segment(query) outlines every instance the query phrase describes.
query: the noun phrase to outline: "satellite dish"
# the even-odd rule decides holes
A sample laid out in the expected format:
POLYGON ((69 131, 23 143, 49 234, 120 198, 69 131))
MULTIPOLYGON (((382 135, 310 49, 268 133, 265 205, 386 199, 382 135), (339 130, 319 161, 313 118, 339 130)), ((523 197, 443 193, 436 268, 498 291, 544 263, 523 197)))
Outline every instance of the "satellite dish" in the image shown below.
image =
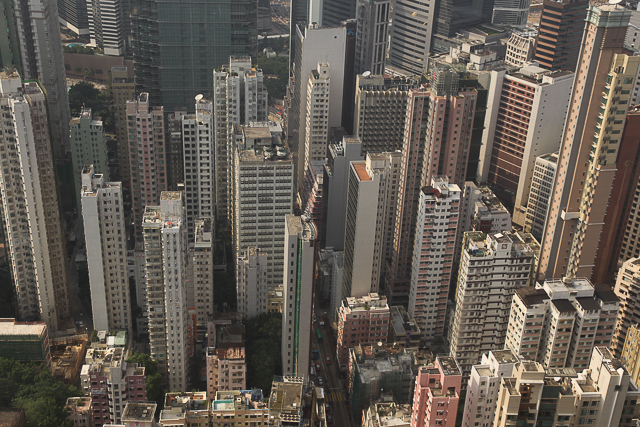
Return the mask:
POLYGON ((370 71, 367 71, 363 72, 362 76, 365 77, 367 77, 371 75, 371 72, 370 71))
POLYGON ((199 94, 195 96, 196 103, 197 102, 198 102, 204 98, 205 97, 201 94, 199 94))

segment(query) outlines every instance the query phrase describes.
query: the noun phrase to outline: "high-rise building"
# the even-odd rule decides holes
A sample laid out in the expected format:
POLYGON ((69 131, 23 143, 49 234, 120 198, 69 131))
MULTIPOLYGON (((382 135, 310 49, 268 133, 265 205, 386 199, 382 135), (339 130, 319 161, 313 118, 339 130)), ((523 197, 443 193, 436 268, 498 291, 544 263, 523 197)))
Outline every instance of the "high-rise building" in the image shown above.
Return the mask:
POLYGON ((435 338, 445 336, 445 321, 449 287, 452 278, 454 253, 460 209, 461 190, 458 186, 449 182, 447 178, 432 178, 431 185, 422 188, 419 201, 409 295, 409 312, 415 319, 422 332, 422 338, 427 342, 433 342, 435 338))
POLYGON ((514 368, 520 361, 515 353, 509 349, 504 350, 496 350, 483 354, 480 364, 472 366, 470 376, 468 380, 466 399, 464 406, 464 412, 462 418, 462 427, 489 427, 493 425, 493 420, 497 405, 497 399, 502 377, 511 377, 514 368))
POLYGON ((248 319, 252 318, 267 312, 267 298, 268 288, 267 273, 269 270, 267 263, 267 254, 260 251, 256 246, 251 246, 239 252, 237 257, 236 272, 237 300, 238 312, 248 319))
POLYGON ((620 360, 628 371, 633 381, 637 384, 640 380, 640 324, 636 324, 631 326, 627 329, 627 333, 623 348, 621 353, 620 360))
POLYGON ((120 182, 107 182, 104 175, 96 173, 93 165, 86 165, 81 174, 82 185, 80 195, 83 220, 91 296, 93 323, 94 330, 109 331, 116 329, 125 329, 132 333, 131 302, 129 298, 129 282, 127 262, 127 250, 126 219, 123 208, 123 192, 120 182))
POLYGON ((136 100, 127 101, 126 105, 127 125, 127 132, 129 144, 130 187, 132 204, 132 213, 135 230, 135 243, 142 242, 142 220, 145 206, 158 206, 161 193, 167 190, 164 117, 163 107, 152 107, 147 93, 141 93, 136 100))
POLYGON ((235 143, 233 139, 235 125, 247 125, 253 122, 264 122, 268 117, 267 104, 267 94, 261 69, 252 68, 251 57, 229 57, 229 67, 214 71, 214 93, 213 97, 215 162, 214 169, 216 175, 214 185, 215 193, 216 218, 231 221, 232 216, 233 178, 232 171, 234 160, 235 143))
POLYGON ((527 204, 527 211, 524 224, 524 230, 531 233, 536 239, 541 240, 547 216, 548 208, 556 172, 558 160, 558 153, 556 152, 536 157, 527 204))
POLYGON ((356 54, 354 71, 357 76, 367 71, 376 76, 384 76, 388 38, 388 32, 391 3, 391 0, 377 0, 373 1, 365 0, 358 0, 356 7, 357 30, 356 31, 356 54))
POLYGON ((589 3, 589 0, 544 0, 541 14, 534 59, 539 62, 541 67, 554 70, 559 69, 575 71, 585 28, 585 20, 589 3))
POLYGON ((284 277, 282 282, 283 290, 282 345, 281 345, 283 369, 285 375, 306 375, 309 371, 311 359, 310 355, 312 332, 313 288, 315 273, 315 241, 317 237, 317 231, 313 222, 294 215, 286 214, 285 219, 285 236, 283 244, 285 267, 284 277))
POLYGON ((348 193, 347 197, 344 250, 344 271, 341 300, 350 297, 361 297, 371 292, 377 293, 379 291, 385 260, 391 253, 393 222, 397 205, 395 186, 393 182, 400 172, 401 153, 393 153, 368 154, 365 161, 357 161, 351 162, 348 181, 348 193))
POLYGON ((9 0, 0 1, 0 11, 5 18, 2 23, 0 34, 0 65, 3 69, 9 67, 15 67, 18 73, 22 75, 22 67, 20 51, 20 41, 17 31, 17 24, 13 2, 9 0))
POLYGON ((236 144, 234 172, 234 197, 233 244, 234 256, 238 256, 252 246, 267 254, 267 308, 270 299, 275 297, 274 293, 282 284, 285 267, 284 241, 286 228, 285 215, 293 212, 293 162, 290 154, 285 145, 273 145, 270 137, 266 143, 250 145, 251 138, 246 143, 236 144))
POLYGON ((618 273, 614 291, 616 295, 620 300, 620 309, 617 320, 611 347, 612 352, 618 357, 620 357, 628 331, 631 326, 640 322, 640 302, 636 297, 640 288, 640 259, 636 258, 631 258, 623 263, 618 273))
POLYGON ((188 329, 186 272, 187 246, 183 193, 166 191, 161 193, 160 206, 147 205, 144 212, 143 224, 144 246, 146 262, 146 278, 148 294, 150 355, 153 360, 158 362, 158 370, 167 381, 169 389, 185 391, 187 386, 188 364, 188 329))
MULTIPOLYGON (((326 160, 326 156, 323 160, 311 161, 305 175, 305 179, 301 196, 300 207, 302 212, 313 220, 319 231, 323 226, 323 220, 322 215, 323 207, 324 167, 326 160)), ((325 149, 327 148, 325 143, 325 149)))
POLYGON ((196 218, 213 218, 215 214, 215 181, 214 166, 215 162, 214 141, 214 133, 212 103, 199 95, 196 99, 196 113, 192 115, 186 115, 182 117, 182 130, 184 169, 184 181, 186 208, 186 224, 190 241, 193 237, 196 218))
MULTIPOLYGON (((357 2, 354 0, 345 1, 337 0, 322 0, 321 2, 322 14, 321 12, 322 23, 318 25, 329 27, 339 27, 343 21, 354 19, 356 16, 356 12, 357 2)), ((311 3, 312 5, 315 0, 312 0, 311 3)))
POLYGON ((165 148, 168 166, 167 184, 169 191, 177 191, 179 184, 183 184, 185 180, 184 167, 184 149, 183 142, 182 121, 183 117, 187 115, 187 108, 176 108, 175 112, 167 114, 166 121, 166 127, 165 148))
POLYGON ((325 247, 338 251, 344 251, 346 215, 348 191, 348 179, 351 168, 351 162, 363 160, 362 144, 359 138, 345 136, 341 142, 329 145, 328 154, 328 160, 324 167, 323 188, 323 218, 324 218, 321 241, 325 247))
POLYGON ((507 232, 492 234, 487 234, 480 232, 466 232, 464 240, 459 272, 455 316, 452 320, 450 343, 450 354, 455 356, 466 375, 471 371, 471 367, 479 362, 482 354, 492 350, 504 349, 512 302, 514 295, 519 288, 527 287, 535 266, 539 245, 529 233, 513 233, 507 232), (505 265, 509 265, 509 271, 505 270, 505 265))
POLYGON ((218 391, 235 390, 246 390, 246 367, 245 350, 243 332, 243 327, 239 325, 210 324, 209 328, 211 340, 210 345, 206 350, 207 394, 214 397, 218 391))
POLYGON ((389 65, 411 76, 421 76, 427 68, 429 54, 431 50, 431 42, 434 25, 434 19, 436 2, 432 0, 427 2, 417 3, 405 0, 399 0, 394 3, 393 22, 390 38, 389 55, 389 65))
POLYGON ((51 140, 49 136, 49 117, 45 95, 36 82, 22 83, 19 75, 14 72, 1 72, 0 77, 0 104, 4 116, 0 123, 0 151, 5 157, 6 166, 0 170, 0 192, 2 203, 5 240, 8 250, 15 295, 15 309, 21 319, 39 319, 46 322, 51 332, 66 329, 63 323, 68 314, 68 296, 67 261, 64 235, 56 188, 51 140))
MULTIPOLYGON (((20 57, 16 56, 12 49, 14 61, 20 61, 21 76, 25 80, 39 80, 43 88, 48 106, 48 118, 55 156, 59 157, 69 150, 69 129, 68 125, 70 118, 66 78, 61 39, 59 28, 57 4, 57 0, 47 0, 32 4, 26 2, 13 2, 13 13, 7 15, 7 19, 15 17, 15 27, 20 48, 20 57)), ((2 19, 1 27, 7 26, 6 31, 13 42, 13 36, 14 22, 2 19)), ((3 57, 3 66, 9 66, 18 64, 5 63, 3 57)), ((0 33, 5 33, 5 29, 1 28, 0 33)))
POLYGON ((131 7, 133 58, 136 75, 136 92, 149 92, 152 96, 152 106, 163 105, 168 113, 180 107, 191 106, 195 95, 201 94, 210 99, 214 97, 215 88, 211 73, 214 69, 227 63, 230 56, 257 57, 257 2, 249 0, 218 0, 214 2, 138 0, 133 0, 131 7), (188 27, 192 31, 182 31, 188 27))
MULTIPOLYGON (((462 30, 471 28, 482 23, 490 23, 493 15, 494 4, 494 0, 443 0, 435 3, 435 15, 433 24, 434 28, 434 47, 436 51, 439 50, 437 37, 444 39, 453 37, 462 30)), ((449 53, 449 47, 445 51, 449 53)))
POLYGON ((116 138, 118 158, 118 167, 119 175, 117 179, 123 182, 127 182, 130 180, 129 157, 129 142, 127 134, 127 123, 126 102, 135 100, 135 85, 133 79, 133 69, 130 74, 128 67, 112 67, 111 72, 111 88, 113 108, 115 119, 116 138))
POLYGON ((288 90, 291 95, 287 116, 288 120, 287 139, 292 154, 295 167, 295 193, 301 191, 305 173, 304 164, 305 158, 307 94, 309 77, 313 68, 317 68, 319 58, 324 63, 329 64, 330 70, 329 74, 330 80, 329 108, 326 125, 330 128, 336 128, 341 126, 342 116, 342 96, 345 84, 344 80, 347 32, 345 27, 335 28, 319 28, 315 26, 308 26, 298 25, 295 29, 293 44, 293 48, 290 53, 293 58, 293 79, 289 80, 291 86, 288 90))
POLYGON ((211 218, 199 218, 194 221, 194 235, 190 252, 191 261, 188 268, 191 276, 189 285, 187 289, 188 306, 196 308, 196 320, 198 335, 198 342, 203 341, 205 330, 209 316, 215 312, 214 297, 213 264, 214 223, 211 218))
POLYGON ((363 153, 369 152, 392 151, 401 150, 403 146, 409 91, 417 86, 415 81, 399 77, 388 78, 381 75, 357 75, 356 80, 356 87, 354 121, 353 129, 355 134, 361 139, 363 153))
POLYGON ((628 56, 631 52, 622 47, 630 13, 613 5, 589 6, 582 49, 576 71, 576 81, 580 83, 574 85, 559 156, 559 161, 542 242, 541 255, 538 273, 538 280, 545 278, 574 277, 599 278, 610 268, 607 262, 595 264, 602 251, 612 251, 607 245, 599 244, 604 230, 620 220, 618 206, 608 203, 610 196, 618 196, 613 190, 613 184, 619 168, 624 162, 624 158, 618 158, 622 150, 619 135, 623 129, 631 91, 638 68, 639 57, 628 56), (592 105, 600 105, 601 112, 597 114, 588 114, 592 105), (609 207, 619 216, 615 218, 609 217, 609 207))
POLYGON ((609 346, 613 336, 619 301, 607 285, 594 286, 586 279, 572 279, 566 278, 562 280, 547 280, 540 286, 519 288, 513 298, 507 333, 505 347, 513 350, 519 355, 529 360, 535 360, 543 364, 546 369, 570 367, 577 369, 586 369, 589 365, 590 353, 593 346, 609 346))
POLYGON ((530 0, 494 0, 493 14, 491 23, 494 24, 508 25, 514 27, 526 27, 529 13, 530 0))
POLYGON ((574 74, 568 71, 553 72, 534 66, 527 66, 517 70, 509 71, 505 70, 491 71, 491 84, 488 92, 487 111, 478 168, 478 180, 495 184, 513 196, 514 208, 514 223, 523 226, 524 224, 536 157, 558 150, 570 97, 574 74))
POLYGON ((58 0, 57 2, 60 24, 79 35, 89 35, 89 24, 87 12, 87 0, 58 0))
POLYGON ((318 62, 317 69, 312 70, 308 80, 306 110, 306 129, 304 169, 305 173, 309 169, 311 162, 324 160, 326 156, 329 138, 329 128, 328 123, 331 85, 330 70, 330 64, 318 62))
POLYGON ((87 0, 86 5, 89 27, 90 42, 91 46, 101 49, 105 55, 119 56, 123 56, 127 53, 129 46, 129 39, 131 35, 130 8, 130 2, 126 1, 117 2, 113 1, 87 0))
POLYGON ((454 357, 446 356, 438 356, 432 366, 423 366, 419 368, 415 381, 411 426, 434 426, 455 427, 462 381, 462 371, 454 357))
POLYGON ((383 346, 387 344, 390 312, 386 297, 380 296, 376 293, 370 293, 361 297, 348 297, 344 299, 338 310, 338 321, 336 359, 341 370, 347 370, 349 359, 349 350, 359 344, 376 343, 380 342, 383 346))
POLYGON ((109 181, 109 176, 106 139, 102 120, 94 119, 92 115, 91 109, 82 108, 80 116, 71 120, 69 125, 70 129, 70 138, 75 189, 76 198, 78 206, 78 212, 81 212, 81 205, 80 194, 82 190, 82 176, 85 165, 93 165, 93 172, 101 174, 105 182, 109 181))

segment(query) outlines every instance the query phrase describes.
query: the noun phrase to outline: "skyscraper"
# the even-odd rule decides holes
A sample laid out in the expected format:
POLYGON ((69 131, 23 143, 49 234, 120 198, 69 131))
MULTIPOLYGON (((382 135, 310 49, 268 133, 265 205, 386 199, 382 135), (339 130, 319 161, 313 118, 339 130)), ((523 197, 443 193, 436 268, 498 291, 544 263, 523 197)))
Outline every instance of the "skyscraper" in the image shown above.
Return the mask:
POLYGON ((5 156, 6 166, 0 169, 0 192, 2 199, 3 219, 16 299, 16 311, 21 318, 38 318, 46 322, 51 332, 66 329, 63 320, 68 316, 68 286, 64 231, 62 225, 55 182, 54 167, 45 95, 36 82, 29 82, 23 86, 19 75, 15 72, 1 72, 0 77, 0 103, 4 116, 0 123, 2 134, 0 141, 0 152, 5 156))
POLYGON ((574 85, 559 156, 559 160, 546 227, 543 236, 538 278, 581 277, 591 278, 600 268, 594 270, 594 263, 600 251, 611 249, 599 244, 608 210, 618 208, 608 203, 617 171, 623 160, 618 158, 620 150, 620 134, 623 129, 631 91, 638 68, 638 57, 629 56, 630 52, 623 48, 630 12, 619 8, 615 5, 605 5, 597 7, 590 6, 587 15, 587 22, 574 85), (592 109, 600 105, 598 113, 592 109))
POLYGON ((389 50, 389 64, 408 75, 414 75, 421 76, 428 66, 428 57, 431 50, 431 42, 434 24, 436 1, 432 0, 418 3, 407 0, 398 0, 394 3, 393 20, 389 50))
POLYGON ((103 50, 105 55, 122 56, 127 54, 129 37, 131 36, 130 7, 129 1, 113 1, 87 0, 87 12, 89 27, 90 41, 91 45, 103 50))
POLYGON ((337 0, 322 0, 322 25, 328 27, 340 27, 341 22, 355 18, 357 0, 349 0, 345 1, 337 0))
POLYGON ((529 13, 530 0, 494 0, 494 6, 492 20, 492 24, 497 24, 508 25, 514 27, 526 27, 529 13))
POLYGON ((632 258, 623 263, 618 274, 614 290, 615 293, 620 300, 620 310, 617 319, 611 347, 612 351, 619 357, 625 344, 628 331, 631 326, 640 322, 640 306, 636 297, 640 288, 640 262, 638 258, 632 258))
POLYGON ((329 138, 329 129, 328 122, 331 86, 330 69, 330 64, 318 62, 317 69, 312 70, 308 80, 306 110, 306 131, 304 169, 306 172, 313 161, 325 160, 326 156, 329 138))
POLYGON ((11 67, 15 67, 18 73, 22 73, 22 67, 20 49, 20 40, 17 31, 17 24, 13 2, 10 0, 3 0, 0 4, 0 14, 5 18, 0 23, 0 65, 2 68, 11 67))
POLYGON ((134 65, 136 72, 136 91, 152 93, 152 106, 164 105, 166 112, 173 112, 177 107, 191 106, 196 95, 201 93, 209 99, 213 99, 214 89, 210 71, 227 63, 230 56, 257 56, 257 2, 253 0, 217 0, 209 2, 181 1, 133 0, 132 5, 132 38, 134 65))
POLYGON ((356 42, 355 75, 359 75, 367 71, 374 75, 384 76, 388 38, 388 32, 391 0, 378 0, 374 1, 366 0, 358 0, 357 5, 356 17, 357 21, 356 42))
POLYGON ((86 165, 81 173, 82 188, 80 193, 87 257, 94 329, 100 331, 122 329, 132 332, 131 302, 129 298, 129 282, 127 260, 126 218, 124 214, 122 188, 120 182, 107 182, 102 174, 96 173, 93 165, 86 165))
POLYGON ((307 219, 288 214, 285 218, 285 235, 283 246, 285 270, 283 278, 282 339, 281 351, 284 375, 305 375, 309 372, 312 329, 313 287, 315 264, 315 240, 317 236, 317 231, 313 222, 307 219))
POLYGON ((530 190, 529 200, 527 202, 527 210, 525 219, 524 230, 531 233, 536 239, 541 240, 547 216, 552 187, 556 174, 558 159, 558 152, 540 156, 536 158, 530 190))
POLYGON ((135 100, 135 87, 133 79, 133 70, 130 70, 126 67, 112 67, 111 72, 111 88, 114 110, 118 159, 119 181, 126 182, 130 181, 129 154, 129 141, 127 135, 127 124, 126 103, 130 100, 135 100))
POLYGON ((89 23, 87 13, 87 0, 58 0, 57 5, 58 6, 59 20, 62 25, 79 35, 89 35, 89 23))

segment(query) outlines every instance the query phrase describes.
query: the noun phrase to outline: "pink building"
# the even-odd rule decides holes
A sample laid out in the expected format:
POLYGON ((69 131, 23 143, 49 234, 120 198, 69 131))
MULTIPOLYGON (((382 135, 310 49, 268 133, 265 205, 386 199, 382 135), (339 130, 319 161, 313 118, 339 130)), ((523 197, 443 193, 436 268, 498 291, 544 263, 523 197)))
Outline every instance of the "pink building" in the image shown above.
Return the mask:
POLYGON ((371 293, 361 298, 349 297, 343 300, 339 312, 336 356, 342 370, 347 370, 349 361, 349 348, 353 348, 360 343, 387 342, 390 314, 390 310, 385 296, 380 296, 376 293, 371 293))
POLYGON ((446 356, 437 358, 433 365, 420 367, 415 381, 414 398, 412 412, 411 427, 429 427, 434 426, 455 427, 462 380, 462 371, 453 357, 446 356))
POLYGON ((160 192, 168 190, 167 183, 167 177, 165 147, 165 128, 163 107, 150 107, 148 93, 141 93, 136 101, 127 101, 126 107, 127 125, 127 133, 129 144, 130 180, 132 199, 132 210, 134 221, 136 242, 142 242, 142 217, 144 213, 145 206, 155 206, 160 205, 160 192))
POLYGON ((211 347, 207 348, 206 360, 207 378, 207 395, 210 397, 215 397, 217 391, 223 391, 246 390, 246 373, 245 350, 241 343, 237 343, 235 346, 230 343, 224 343, 220 347, 216 348, 211 347))

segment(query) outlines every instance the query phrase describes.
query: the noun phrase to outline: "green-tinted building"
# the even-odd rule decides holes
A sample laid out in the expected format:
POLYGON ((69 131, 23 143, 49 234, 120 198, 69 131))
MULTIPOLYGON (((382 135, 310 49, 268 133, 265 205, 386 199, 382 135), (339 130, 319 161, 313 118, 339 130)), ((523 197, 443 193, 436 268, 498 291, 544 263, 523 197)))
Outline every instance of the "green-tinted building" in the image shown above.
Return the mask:
POLYGON ((16 320, 11 318, 0 319, 0 357, 9 358, 25 362, 43 362, 50 366, 51 364, 51 356, 49 346, 48 330, 45 322, 16 322, 16 320))
POLYGON ((136 92, 149 92, 151 104, 155 106, 163 105, 166 113, 181 107, 193 108, 195 95, 202 94, 209 99, 213 99, 213 69, 228 63, 230 56, 246 56, 257 57, 257 0, 211 0, 205 1, 183 0, 133 0, 131 10, 136 92))
POLYGON ((23 76, 21 63, 19 42, 15 14, 12 0, 0 0, 0 68, 11 67, 15 67, 19 74, 23 76))

